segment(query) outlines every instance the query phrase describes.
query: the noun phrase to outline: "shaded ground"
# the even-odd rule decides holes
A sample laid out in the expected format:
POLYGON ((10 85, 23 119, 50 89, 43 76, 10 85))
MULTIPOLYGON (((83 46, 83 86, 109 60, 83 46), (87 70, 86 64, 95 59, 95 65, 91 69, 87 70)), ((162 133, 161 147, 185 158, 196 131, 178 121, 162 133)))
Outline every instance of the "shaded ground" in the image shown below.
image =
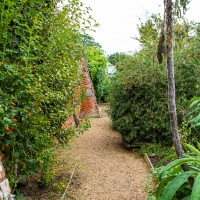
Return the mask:
MULTIPOLYGON (((105 112, 105 106, 100 106, 101 118, 95 118, 91 120, 92 128, 85 133, 74 140, 69 148, 61 149, 59 153, 59 164, 57 167, 58 178, 62 179, 66 177, 69 179, 70 175, 69 171, 73 171, 74 166, 77 165, 77 167, 68 192, 63 199, 76 200, 143 200, 147 199, 147 195, 144 191, 145 185, 145 180, 147 179, 148 169, 142 158, 138 155, 124 148, 121 143, 121 136, 110 128, 110 121, 105 112)), ((27 198, 25 199, 49 199, 56 200, 60 199, 64 191, 64 179, 63 184, 59 184, 60 192, 55 193, 54 191, 45 192, 41 197, 27 198)))

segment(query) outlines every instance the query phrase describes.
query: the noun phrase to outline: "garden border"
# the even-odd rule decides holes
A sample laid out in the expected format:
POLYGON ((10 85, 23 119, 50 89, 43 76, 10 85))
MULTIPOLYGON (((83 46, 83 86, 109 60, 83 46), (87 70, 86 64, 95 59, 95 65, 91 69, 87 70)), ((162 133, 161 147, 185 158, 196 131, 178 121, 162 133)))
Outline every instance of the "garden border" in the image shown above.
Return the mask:
POLYGON ((144 159, 147 164, 149 169, 152 170, 154 169, 153 164, 151 162, 147 153, 144 153, 144 159))

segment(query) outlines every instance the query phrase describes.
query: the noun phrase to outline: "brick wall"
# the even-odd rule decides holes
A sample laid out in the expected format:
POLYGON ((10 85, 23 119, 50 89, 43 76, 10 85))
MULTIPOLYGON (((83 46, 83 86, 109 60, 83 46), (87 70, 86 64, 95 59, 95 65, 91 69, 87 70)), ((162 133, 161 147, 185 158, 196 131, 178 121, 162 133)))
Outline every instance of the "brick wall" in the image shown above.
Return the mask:
MULTIPOLYGON (((87 63, 85 59, 82 59, 81 65, 82 75, 83 77, 81 85, 82 90, 85 90, 86 96, 82 102, 77 107, 75 110, 75 113, 78 118, 87 117, 100 117, 96 99, 93 86, 88 69, 87 63)), ((73 125, 74 125, 74 117, 72 116, 68 118, 65 123, 65 127, 69 127, 73 125)), ((80 98, 80 95, 81 91, 80 86, 77 86, 77 98, 81 99, 80 98)))
POLYGON ((93 83, 92 83, 88 69, 87 63, 85 59, 82 59, 82 63, 81 66, 83 73, 83 79, 82 84, 86 92, 86 97, 81 103, 80 108, 80 112, 79 116, 82 117, 87 117, 85 116, 94 117, 100 117, 99 112, 97 104, 96 97, 94 92, 93 83))

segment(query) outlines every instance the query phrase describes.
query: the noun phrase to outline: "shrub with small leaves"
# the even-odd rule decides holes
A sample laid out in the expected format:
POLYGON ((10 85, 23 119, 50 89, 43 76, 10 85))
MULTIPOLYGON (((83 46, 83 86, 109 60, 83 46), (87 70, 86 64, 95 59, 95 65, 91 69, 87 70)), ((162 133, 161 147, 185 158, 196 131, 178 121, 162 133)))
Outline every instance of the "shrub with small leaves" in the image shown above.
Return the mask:
MULTIPOLYGON (((158 34, 160 26, 160 21, 159 16, 154 15, 148 19, 146 23, 142 23, 139 27, 140 37, 138 40, 142 43, 142 48, 140 51, 128 56, 121 56, 117 64, 117 71, 112 79, 110 93, 110 113, 112 120, 112 124, 113 128, 121 133, 124 143, 128 146, 142 142, 172 144, 172 139, 169 121, 168 100, 168 85, 167 83, 165 63, 159 65, 156 58, 158 38, 158 34)), ((183 21, 182 25, 178 22, 174 23, 175 37, 175 46, 174 51, 176 86, 176 95, 178 122, 181 123, 188 111, 188 103, 191 98, 199 94, 199 89, 200 76, 198 56, 199 49, 198 38, 199 38, 197 29, 191 24, 183 21), (195 34, 191 36, 190 34, 190 30, 194 30, 195 34)))
MULTIPOLYGON (((17 1, 9 0, 0 3, 1 20, 0 23, 0 153, 8 176, 11 183, 12 187, 20 180, 26 180, 35 176, 41 181, 46 182, 51 179, 51 169, 54 158, 55 145, 60 144, 67 144, 74 130, 64 128, 63 124, 68 117, 72 115, 80 100, 77 96, 77 85, 79 85, 81 80, 80 62, 83 51, 83 45, 81 39, 81 33, 90 26, 91 21, 91 17, 87 17, 89 12, 88 8, 84 9, 80 0, 69 0, 61 11, 56 8, 58 0, 30 0, 32 1, 22 0, 17 1)), ((82 125, 77 130, 82 132, 88 125, 82 125)))

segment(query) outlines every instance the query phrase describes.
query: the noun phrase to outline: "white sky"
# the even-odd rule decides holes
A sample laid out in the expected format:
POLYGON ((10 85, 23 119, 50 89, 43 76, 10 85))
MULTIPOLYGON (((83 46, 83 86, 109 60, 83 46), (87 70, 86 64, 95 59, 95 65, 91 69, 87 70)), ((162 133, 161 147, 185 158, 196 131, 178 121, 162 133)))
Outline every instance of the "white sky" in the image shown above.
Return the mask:
MULTIPOLYGON (((99 42, 107 54, 110 54, 116 52, 123 52, 134 51, 139 48, 139 43, 130 37, 134 37, 138 35, 137 30, 137 24, 139 24, 139 17, 144 21, 146 19, 145 14, 148 9, 148 13, 156 13, 160 12, 163 13, 163 0, 81 0, 85 6, 92 8, 91 14, 96 21, 100 24, 100 27, 96 28, 96 33, 89 33, 94 37, 97 42, 99 42)), ((200 16, 199 12, 200 4, 200 0, 191 0, 191 2, 189 5, 190 9, 186 15, 190 20, 194 20, 200 23, 200 16)))

